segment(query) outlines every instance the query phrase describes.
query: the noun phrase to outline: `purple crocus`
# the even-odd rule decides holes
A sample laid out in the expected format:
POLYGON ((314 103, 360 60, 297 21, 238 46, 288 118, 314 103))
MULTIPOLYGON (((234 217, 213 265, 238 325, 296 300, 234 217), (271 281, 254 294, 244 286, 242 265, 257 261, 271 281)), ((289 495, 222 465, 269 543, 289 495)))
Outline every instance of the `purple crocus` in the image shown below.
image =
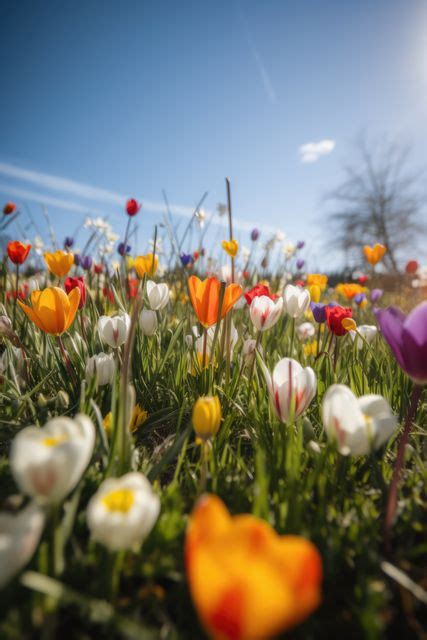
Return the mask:
POLYGON ((81 258, 80 254, 75 253, 74 256, 74 263, 76 266, 80 266, 81 264, 81 258))
POLYGON ((256 228, 254 228, 251 232, 251 240, 254 241, 254 242, 258 240, 260 236, 260 231, 256 228))
POLYGON ((302 249, 305 245, 305 241, 298 241, 296 246, 298 250, 302 249))
POLYGON ((376 288, 372 290, 371 295, 371 300, 374 304, 375 303, 381 298, 383 294, 383 290, 376 288))
POLYGON ((131 246, 129 245, 125 245, 125 243, 121 242, 118 246, 118 253, 123 257, 129 254, 131 250, 131 246))
POLYGON ((311 302, 310 307, 314 318, 316 322, 320 324, 325 322, 326 318, 325 307, 330 307, 339 306, 338 303, 333 302, 329 302, 328 304, 317 303, 311 302))
POLYGON ((385 339, 393 352, 400 367, 417 385, 427 385, 427 301, 420 304, 406 316, 399 308, 391 306, 385 309, 378 309, 374 311, 378 320, 380 328, 385 339))
POLYGON ((74 240, 72 237, 66 236, 64 240, 64 248, 71 248, 74 244, 74 240))
POLYGON ((84 256, 81 260, 81 265, 84 270, 90 270, 93 261, 91 256, 84 256))
POLYGON ((365 299, 366 299, 366 295, 363 293, 359 293, 354 296, 354 302, 358 305, 362 304, 365 299))
POLYGON ((302 259, 298 259, 296 263, 297 269, 300 270, 304 267, 305 261, 302 259))
POLYGON ((188 266, 192 260, 192 258, 191 254, 186 254, 182 253, 180 257, 181 262, 184 267, 188 266))

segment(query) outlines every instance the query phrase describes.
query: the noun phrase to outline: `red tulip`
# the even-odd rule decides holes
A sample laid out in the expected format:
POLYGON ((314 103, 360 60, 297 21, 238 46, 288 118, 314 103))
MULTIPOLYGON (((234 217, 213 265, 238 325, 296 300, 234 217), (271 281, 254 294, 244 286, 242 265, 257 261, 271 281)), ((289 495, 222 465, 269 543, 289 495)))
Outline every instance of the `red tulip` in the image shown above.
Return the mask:
POLYGON ((18 241, 10 241, 7 246, 7 252, 10 259, 15 265, 20 265, 24 263, 28 256, 29 252, 31 248, 31 244, 26 245, 18 241))
POLYGON ((64 286, 67 294, 69 294, 72 289, 77 288, 80 290, 80 300, 78 308, 81 309, 85 305, 86 299, 86 289, 83 275, 78 277, 67 277, 64 282, 64 286))
POLYGON ((363 285, 364 284, 368 281, 369 277, 367 275, 363 275, 358 278, 358 282, 363 285))
POLYGON ((126 203, 126 211, 128 215, 132 217, 136 215, 140 209, 142 205, 138 203, 136 199, 130 198, 126 203))
POLYGON ((101 264, 95 264, 94 266, 94 270, 95 274, 101 274, 103 271, 103 265, 101 264))
POLYGON ((257 284, 251 289, 244 293, 245 298, 248 304, 251 305, 252 301, 255 297, 263 296, 267 297, 274 301, 277 297, 275 294, 271 293, 268 286, 261 284, 257 284))
POLYGON ((418 270, 419 266, 418 262, 415 260, 411 260, 409 261, 408 261, 405 267, 405 269, 406 273, 411 274, 413 274, 418 270))
POLYGON ((17 210, 17 207, 15 203, 11 202, 7 202, 4 206, 3 210, 3 214, 5 215, 9 215, 13 213, 17 210))
POLYGON ((329 329, 337 336, 341 336, 346 335, 347 331, 342 325, 342 321, 346 318, 352 318, 352 309, 348 307, 342 307, 338 305, 333 307, 327 306, 324 308, 326 317, 326 321, 329 329))
POLYGON ((129 298, 132 299, 136 298, 138 294, 139 284, 139 279, 135 278, 128 278, 128 290, 129 298))

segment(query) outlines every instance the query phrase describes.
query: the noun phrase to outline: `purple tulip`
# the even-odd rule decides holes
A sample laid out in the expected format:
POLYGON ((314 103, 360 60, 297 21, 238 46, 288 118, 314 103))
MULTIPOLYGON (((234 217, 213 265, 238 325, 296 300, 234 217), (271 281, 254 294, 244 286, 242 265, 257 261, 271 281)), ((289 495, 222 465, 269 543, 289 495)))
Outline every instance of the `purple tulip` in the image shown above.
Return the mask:
POLYGON ((78 253, 74 254, 74 263, 76 266, 80 266, 81 264, 81 257, 78 253))
POLYGON ((366 295, 363 293, 359 293, 354 296, 354 300, 357 305, 360 305, 366 299, 366 295))
POLYGON ((317 303, 311 302, 310 307, 314 318, 316 322, 320 324, 325 322, 326 318, 325 307, 330 307, 339 306, 338 303, 333 302, 329 302, 328 304, 317 303))
POLYGON ((121 242, 118 246, 118 253, 123 257, 129 254, 131 250, 131 246, 130 245, 126 245, 125 247, 125 243, 121 242))
POLYGON ((427 301, 420 304, 406 316, 400 309, 392 306, 385 309, 377 309, 375 313, 383 335, 393 352, 400 367, 418 385, 427 385, 427 301))
POLYGON ((84 256, 81 261, 81 265, 84 270, 90 270, 93 261, 91 256, 84 256))
POLYGON ((251 240, 254 241, 254 242, 258 240, 260 236, 260 231, 256 228, 254 228, 251 232, 251 240))
POLYGON ((64 240, 64 247, 67 248, 71 248, 74 244, 74 240, 72 237, 66 236, 64 240))
POLYGON ((181 262, 184 267, 189 265, 192 260, 192 256, 190 254, 186 254, 182 253, 180 257, 181 262))
POLYGON ((376 288, 372 290, 371 295, 371 301, 374 303, 378 301, 381 298, 383 294, 383 290, 376 288))
POLYGON ((304 267, 305 261, 302 259, 298 259, 296 263, 297 269, 300 270, 304 267))
POLYGON ((296 246, 298 250, 302 249, 305 245, 305 241, 298 241, 296 246))

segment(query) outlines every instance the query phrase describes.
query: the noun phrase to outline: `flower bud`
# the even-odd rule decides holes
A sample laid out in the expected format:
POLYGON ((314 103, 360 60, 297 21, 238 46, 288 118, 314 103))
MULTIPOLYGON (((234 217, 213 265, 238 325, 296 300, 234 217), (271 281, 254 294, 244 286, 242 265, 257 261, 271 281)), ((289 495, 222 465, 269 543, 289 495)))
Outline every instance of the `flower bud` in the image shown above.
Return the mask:
POLYGON ((69 404, 69 396, 64 390, 60 390, 57 395, 56 398, 56 407, 60 410, 64 410, 68 408, 69 404))
POLYGON ((143 309, 140 314, 139 320, 139 324, 141 331, 143 335, 150 336, 154 334, 158 327, 156 312, 148 309, 143 309))
POLYGON ((203 396, 198 398, 193 407, 192 420, 194 430, 197 436, 203 440, 207 440, 216 435, 219 429, 222 416, 220 401, 218 396, 203 396))
POLYGON ((103 386, 112 382, 113 380, 116 366, 113 354, 106 354, 102 352, 93 356, 87 360, 86 367, 86 377, 89 379, 96 375, 98 385, 103 386))

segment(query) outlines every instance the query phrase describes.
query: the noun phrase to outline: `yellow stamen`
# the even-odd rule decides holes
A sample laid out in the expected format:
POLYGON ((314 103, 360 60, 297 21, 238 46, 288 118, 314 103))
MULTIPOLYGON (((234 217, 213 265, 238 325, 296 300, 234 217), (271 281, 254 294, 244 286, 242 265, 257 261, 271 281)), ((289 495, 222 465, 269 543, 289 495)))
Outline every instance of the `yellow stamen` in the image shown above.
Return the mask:
POLYGON ((106 506, 107 510, 111 512, 115 512, 128 513, 133 505, 135 499, 133 490, 126 489, 117 489, 112 491, 102 498, 102 503, 106 506))

